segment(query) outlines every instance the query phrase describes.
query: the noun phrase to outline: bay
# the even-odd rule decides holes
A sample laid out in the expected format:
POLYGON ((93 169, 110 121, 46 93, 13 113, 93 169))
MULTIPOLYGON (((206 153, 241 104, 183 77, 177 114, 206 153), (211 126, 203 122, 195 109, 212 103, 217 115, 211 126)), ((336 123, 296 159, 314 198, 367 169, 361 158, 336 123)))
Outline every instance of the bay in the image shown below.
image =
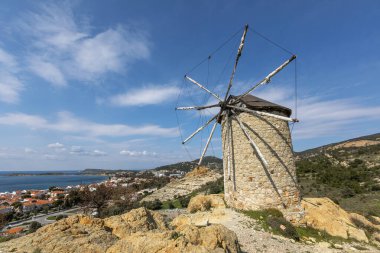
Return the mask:
POLYGON ((88 184, 100 182, 108 178, 107 176, 93 175, 82 175, 77 171, 53 171, 62 174, 58 175, 40 175, 38 174, 48 173, 52 171, 0 171, 0 192, 9 192, 17 190, 45 189, 48 189, 50 186, 65 187, 70 185, 73 186, 81 184, 88 184), (15 174, 13 173, 20 174, 29 174, 27 175, 13 176, 9 176, 9 174, 15 174))

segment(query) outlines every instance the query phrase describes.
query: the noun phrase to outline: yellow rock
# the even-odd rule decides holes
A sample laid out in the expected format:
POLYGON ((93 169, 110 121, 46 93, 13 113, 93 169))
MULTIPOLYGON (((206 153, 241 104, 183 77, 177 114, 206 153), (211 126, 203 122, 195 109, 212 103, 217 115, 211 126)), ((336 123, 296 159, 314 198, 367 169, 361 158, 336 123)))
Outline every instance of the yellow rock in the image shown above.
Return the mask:
POLYGON ((351 219, 351 215, 344 210, 328 198, 304 198, 301 203, 302 206, 305 210, 305 215, 302 222, 308 226, 313 227, 313 228, 326 231, 329 235, 338 236, 344 238, 352 238, 361 241, 368 242, 368 239, 363 230, 358 228, 354 224, 351 219))
POLYGON ((0 252, 32 253, 37 249, 44 253, 48 253, 52 252, 57 253, 131 253, 138 252, 145 253, 183 253, 228 252, 235 253, 240 251, 236 234, 225 227, 221 225, 213 225, 205 227, 198 227, 184 223, 175 229, 169 229, 165 223, 163 218, 159 213, 148 210, 144 208, 137 208, 125 214, 108 218, 103 220, 82 215, 75 215, 43 227, 38 230, 34 233, 0 244, 0 252))
POLYGON ((226 206, 224 201, 223 194, 219 194, 203 195, 202 194, 196 196, 191 199, 188 205, 188 211, 192 213, 199 211, 206 211, 210 209, 211 208, 225 208, 226 206))

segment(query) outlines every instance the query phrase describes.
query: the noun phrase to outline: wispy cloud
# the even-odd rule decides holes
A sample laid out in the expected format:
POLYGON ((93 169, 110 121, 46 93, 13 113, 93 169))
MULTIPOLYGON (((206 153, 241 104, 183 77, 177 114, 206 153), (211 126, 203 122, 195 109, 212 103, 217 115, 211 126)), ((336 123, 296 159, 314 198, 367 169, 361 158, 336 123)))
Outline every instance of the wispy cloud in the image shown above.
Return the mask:
MULTIPOLYGON (((380 119, 380 107, 376 106, 366 105, 361 98, 341 99, 332 99, 328 100, 318 96, 313 96, 311 97, 303 97, 298 100, 298 117, 300 121, 297 125, 293 133, 294 139, 309 139, 321 137, 330 137, 345 131, 349 131, 354 129, 364 122, 379 121, 380 119)), ((294 98, 292 93, 285 89, 279 88, 267 88, 267 89, 256 92, 255 95, 265 99, 291 108, 294 107, 294 98)))
POLYGON ((146 32, 142 30, 136 30, 126 26, 119 25, 115 27, 107 28, 97 32, 91 32, 90 25, 86 22, 81 21, 89 18, 82 16, 75 12, 70 4, 66 2, 58 4, 41 4, 37 11, 26 13, 21 19, 16 22, 18 30, 30 46, 28 47, 29 54, 26 56, 30 71, 55 86, 65 86, 70 80, 95 81, 109 72, 125 73, 132 63, 138 60, 149 58, 150 53, 150 44, 148 40, 146 32))
POLYGON ((30 70, 48 82, 49 82, 55 86, 66 86, 66 81, 64 75, 60 69, 55 65, 52 63, 48 61, 44 61, 44 60, 35 56, 33 56, 28 59, 29 65, 30 70))
POLYGON ((141 88, 139 89, 131 90, 125 93, 116 95, 108 99, 111 104, 117 106, 136 106, 155 105, 174 100, 177 98, 179 92, 179 88, 173 85, 169 86, 149 85, 151 86, 141 88))
POLYGON ((127 136, 138 135, 159 136, 166 137, 177 136, 178 134, 177 128, 164 128, 157 125, 153 125, 131 126, 123 124, 104 124, 93 122, 78 118, 68 112, 59 112, 56 121, 50 121, 40 116, 20 113, 11 113, 0 115, 0 124, 5 125, 18 125, 27 127, 31 129, 46 130, 52 130, 67 133, 79 133, 90 136, 127 136))
POLYGON ((52 143, 47 145, 48 148, 52 149, 56 152, 62 152, 66 151, 66 149, 64 145, 58 142, 54 143, 52 143))
POLYGON ((31 148, 26 148, 25 147, 24 152, 28 154, 33 154, 37 153, 37 151, 31 148))
POLYGON ((96 149, 92 151, 89 151, 80 146, 72 146, 70 150, 70 154, 74 155, 85 156, 95 156, 93 157, 107 156, 108 154, 106 152, 102 151, 96 149))
POLYGON ((0 84, 0 101, 7 103, 11 103, 11 104, 19 102, 19 93, 23 90, 24 86, 21 81, 17 76, 18 72, 18 65, 16 60, 14 56, 4 50, 4 49, 0 48, 0 77, 1 75, 0 84))
POLYGON ((50 144, 47 145, 48 148, 54 148, 52 149, 59 148, 63 148, 64 146, 64 145, 58 142, 50 144))
POLYGON ((123 149, 125 150, 120 151, 120 154, 126 156, 136 157, 147 156, 157 156, 157 153, 155 152, 148 152, 144 150, 145 151, 135 151, 127 150, 123 149))

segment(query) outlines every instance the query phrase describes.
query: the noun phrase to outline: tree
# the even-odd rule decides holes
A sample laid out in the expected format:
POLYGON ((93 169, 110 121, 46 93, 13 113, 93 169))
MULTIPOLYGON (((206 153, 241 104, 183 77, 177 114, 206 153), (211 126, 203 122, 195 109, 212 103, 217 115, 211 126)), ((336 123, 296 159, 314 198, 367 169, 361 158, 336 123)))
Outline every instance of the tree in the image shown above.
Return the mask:
POLYGON ((51 204, 55 207, 59 207, 63 205, 64 201, 62 199, 58 199, 56 200, 51 204))
POLYGON ((23 213, 23 205, 22 203, 17 201, 17 202, 12 203, 13 208, 17 211, 21 213, 22 211, 23 213))
POLYGON ((32 221, 29 226, 29 233, 33 233, 34 232, 38 229, 42 227, 42 225, 40 223, 36 221, 32 221))
POLYGON ((12 220, 14 213, 12 212, 8 212, 10 213, 6 213, 0 214, 0 228, 7 225, 8 222, 12 221, 12 220))
POLYGON ((87 209, 91 208, 95 208, 97 213, 100 214, 102 208, 106 207, 106 206, 108 202, 112 197, 112 188, 106 186, 102 184, 98 185, 94 191, 92 191, 87 187, 86 187, 82 190, 80 194, 81 196, 82 202, 86 208, 87 209))

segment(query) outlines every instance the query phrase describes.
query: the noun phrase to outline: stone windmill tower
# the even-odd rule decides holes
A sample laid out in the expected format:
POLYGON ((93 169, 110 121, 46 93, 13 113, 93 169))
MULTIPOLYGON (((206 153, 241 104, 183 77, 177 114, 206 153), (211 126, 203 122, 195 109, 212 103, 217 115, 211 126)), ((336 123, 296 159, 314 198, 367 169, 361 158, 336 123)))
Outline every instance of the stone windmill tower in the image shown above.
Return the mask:
POLYGON ((228 205, 237 209, 252 210, 271 208, 276 208, 282 211, 287 219, 296 222, 301 218, 300 196, 296 177, 291 138, 288 122, 298 122, 297 119, 290 118, 291 110, 287 108, 250 95, 253 90, 262 85, 269 83, 272 78, 297 57, 294 55, 247 91, 237 96, 230 95, 230 91, 236 70, 243 48, 248 28, 246 24, 241 40, 232 73, 225 94, 223 98, 211 91, 201 84, 188 76, 184 77, 189 81, 213 96, 220 102, 216 104, 200 106, 177 107, 176 110, 202 110, 210 108, 219 107, 219 112, 184 140, 183 145, 213 122, 213 126, 199 161, 200 166, 215 131, 217 124, 221 124, 222 134, 225 199, 228 205))

